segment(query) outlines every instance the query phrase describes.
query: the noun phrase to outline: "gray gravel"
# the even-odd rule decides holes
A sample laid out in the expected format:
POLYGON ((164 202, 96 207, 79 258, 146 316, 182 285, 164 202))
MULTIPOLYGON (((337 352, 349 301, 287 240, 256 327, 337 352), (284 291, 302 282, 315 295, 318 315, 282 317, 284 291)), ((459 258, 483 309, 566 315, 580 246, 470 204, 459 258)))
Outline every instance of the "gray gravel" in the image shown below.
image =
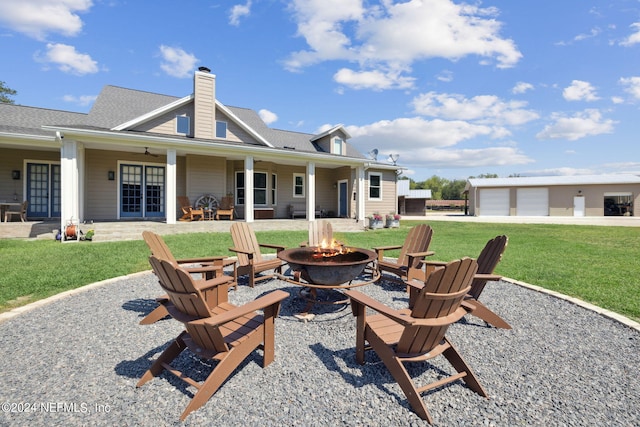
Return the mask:
MULTIPOLYGON (((3 406, 0 425, 60 426, 81 425, 289 426, 357 426, 428 425, 411 411, 403 394, 375 353, 368 354, 364 367, 354 362, 355 323, 349 309, 326 305, 316 307, 317 317, 307 324, 292 317, 305 305, 298 297, 299 287, 279 280, 266 281, 252 289, 243 284, 229 296, 238 305, 277 288, 291 292, 276 322, 276 360, 265 369, 261 369, 261 352, 256 351, 201 409, 191 414, 183 424, 178 421, 194 390, 166 373, 138 389, 135 384, 153 360, 181 330, 181 325, 169 319, 144 327, 137 322, 154 307, 153 298, 161 292, 151 273, 123 279, 64 298, 0 323, 2 337, 0 395, 3 406)), ((486 303, 505 318, 515 329, 508 331, 491 328, 471 317, 450 327, 448 336, 471 365, 491 397, 485 400, 458 382, 423 396, 437 425, 558 425, 567 426, 595 425, 640 426, 640 381, 636 372, 640 363, 640 332, 570 303, 505 282, 490 283, 482 296, 486 303)), ((358 288, 390 305, 402 306, 407 300, 402 287, 391 281, 358 288)), ((211 368, 189 353, 180 357, 181 368, 200 379, 206 378, 211 368)), ((434 360, 435 369, 417 367, 411 372, 429 378, 439 375, 439 369, 452 372, 442 357, 434 360)))

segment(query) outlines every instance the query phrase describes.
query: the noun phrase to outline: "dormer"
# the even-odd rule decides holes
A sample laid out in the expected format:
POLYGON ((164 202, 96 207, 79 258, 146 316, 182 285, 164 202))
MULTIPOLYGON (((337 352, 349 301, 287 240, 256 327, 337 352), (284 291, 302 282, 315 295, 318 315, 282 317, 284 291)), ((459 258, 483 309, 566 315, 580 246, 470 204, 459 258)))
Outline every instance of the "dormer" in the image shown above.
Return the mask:
POLYGON ((350 137, 349 133, 344 128, 342 124, 340 124, 311 138, 311 142, 315 143, 324 151, 329 153, 343 156, 347 154, 347 146, 346 142, 350 137))

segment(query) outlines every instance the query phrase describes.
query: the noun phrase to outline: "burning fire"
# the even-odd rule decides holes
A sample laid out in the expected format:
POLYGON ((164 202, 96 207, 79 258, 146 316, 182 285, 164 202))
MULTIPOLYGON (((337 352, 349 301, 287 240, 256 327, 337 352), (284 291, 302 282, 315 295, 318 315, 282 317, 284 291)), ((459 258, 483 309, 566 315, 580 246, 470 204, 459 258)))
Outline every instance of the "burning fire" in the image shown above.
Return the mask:
POLYGON ((346 247, 341 243, 334 239, 329 242, 325 239, 323 239, 320 245, 314 249, 312 256, 315 259, 331 257, 352 252, 352 248, 346 247))

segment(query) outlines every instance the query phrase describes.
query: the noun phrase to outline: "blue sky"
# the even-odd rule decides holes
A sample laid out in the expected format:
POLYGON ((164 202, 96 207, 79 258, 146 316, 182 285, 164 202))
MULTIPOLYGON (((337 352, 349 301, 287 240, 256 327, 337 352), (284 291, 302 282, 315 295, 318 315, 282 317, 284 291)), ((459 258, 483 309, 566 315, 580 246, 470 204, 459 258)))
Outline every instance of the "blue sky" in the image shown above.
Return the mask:
POLYGON ((460 2, 447 0, 397 1, 323 0, 155 1, 107 0, 1 0, 0 5, 0 80, 17 91, 16 104, 86 113, 105 84, 182 97, 192 92, 192 71, 206 65, 217 77, 217 98, 226 105, 251 108, 259 112, 271 127, 315 134, 341 122, 352 135, 351 141, 364 155, 376 147, 379 161, 397 153, 406 175, 420 182, 434 175, 454 180, 487 173, 527 176, 640 172, 640 0, 492 0, 460 2))

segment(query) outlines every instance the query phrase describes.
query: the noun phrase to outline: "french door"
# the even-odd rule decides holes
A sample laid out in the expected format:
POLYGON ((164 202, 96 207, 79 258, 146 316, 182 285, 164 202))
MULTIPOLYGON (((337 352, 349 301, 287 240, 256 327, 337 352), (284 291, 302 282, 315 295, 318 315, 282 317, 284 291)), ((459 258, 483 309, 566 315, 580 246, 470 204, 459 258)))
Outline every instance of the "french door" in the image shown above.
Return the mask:
POLYGON ((60 179, 60 165, 52 163, 27 163, 26 190, 26 200, 28 201, 27 216, 34 218, 49 218, 60 217, 61 194, 60 179))
POLYGON ((165 173, 165 167, 160 166, 133 164, 121 164, 119 173, 120 189, 120 217, 131 218, 165 217, 166 194, 165 187, 166 176, 165 173))

